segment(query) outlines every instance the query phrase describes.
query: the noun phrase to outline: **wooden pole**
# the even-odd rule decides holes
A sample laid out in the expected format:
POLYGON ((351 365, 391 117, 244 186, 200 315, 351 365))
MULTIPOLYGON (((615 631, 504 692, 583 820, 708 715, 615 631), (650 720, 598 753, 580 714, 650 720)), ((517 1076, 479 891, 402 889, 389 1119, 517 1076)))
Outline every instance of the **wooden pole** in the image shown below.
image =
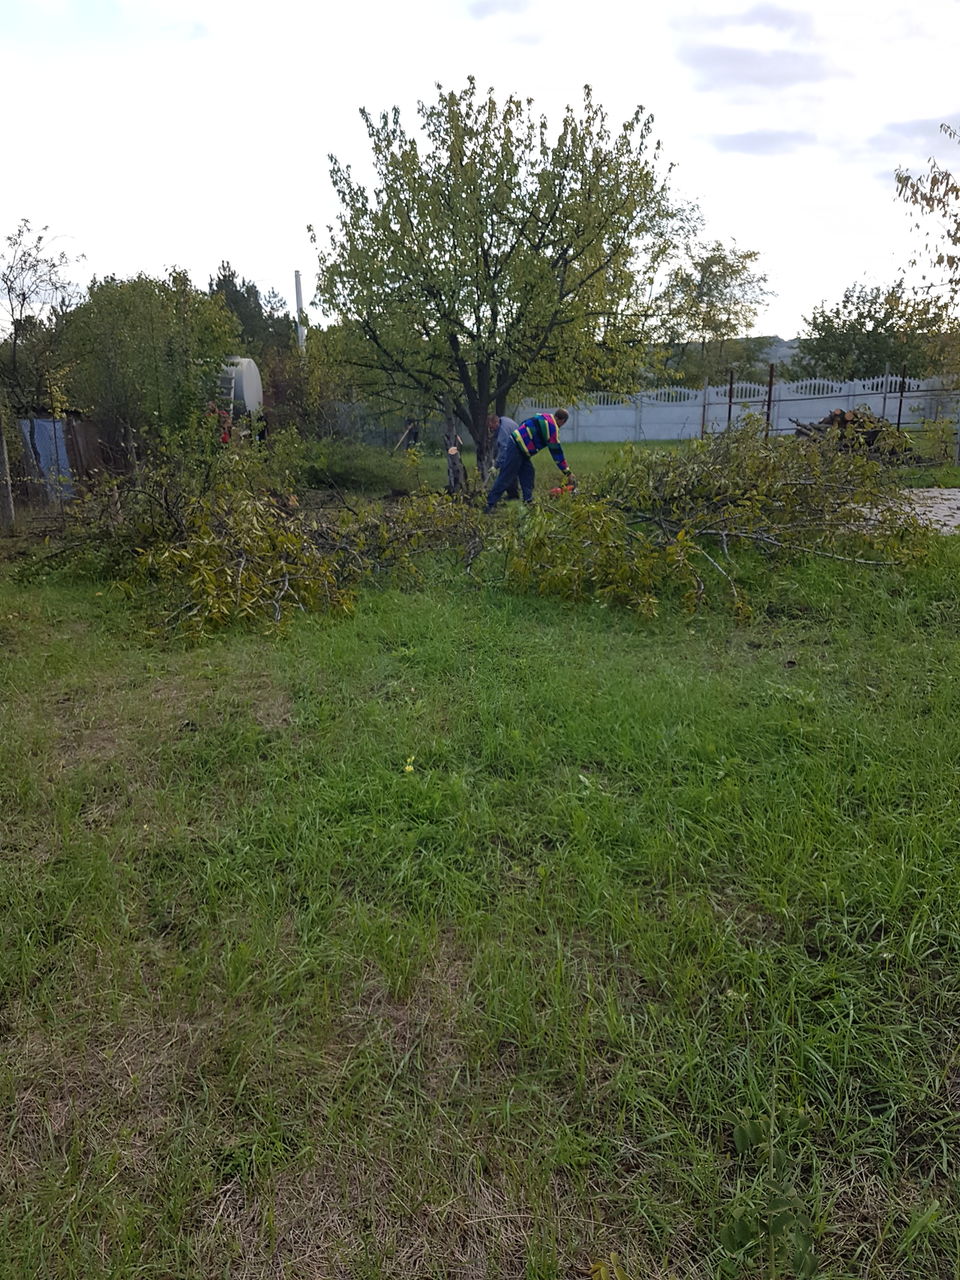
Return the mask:
POLYGON ((9 459, 2 417, 0 417, 0 531, 7 533, 12 533, 15 525, 15 513, 9 464, 9 459))
POLYGON ((769 366, 768 387, 767 394, 764 437, 766 441, 769 437, 769 433, 771 422, 773 392, 775 365, 772 361, 769 366))
POLYGON ((400 446, 411 430, 413 424, 411 423, 405 430, 391 452, 395 452, 400 446))

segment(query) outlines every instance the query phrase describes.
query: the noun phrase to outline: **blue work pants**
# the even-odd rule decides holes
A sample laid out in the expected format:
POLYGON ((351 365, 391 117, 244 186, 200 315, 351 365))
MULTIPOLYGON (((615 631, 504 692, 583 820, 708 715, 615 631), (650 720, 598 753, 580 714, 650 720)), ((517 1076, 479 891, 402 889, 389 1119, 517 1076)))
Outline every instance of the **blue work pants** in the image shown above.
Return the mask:
POLYGON ((535 473, 530 456, 511 438, 503 444, 498 453, 497 460, 498 475, 488 494, 486 511, 491 511, 511 485, 519 481, 524 502, 528 503, 532 502, 535 477, 535 473))

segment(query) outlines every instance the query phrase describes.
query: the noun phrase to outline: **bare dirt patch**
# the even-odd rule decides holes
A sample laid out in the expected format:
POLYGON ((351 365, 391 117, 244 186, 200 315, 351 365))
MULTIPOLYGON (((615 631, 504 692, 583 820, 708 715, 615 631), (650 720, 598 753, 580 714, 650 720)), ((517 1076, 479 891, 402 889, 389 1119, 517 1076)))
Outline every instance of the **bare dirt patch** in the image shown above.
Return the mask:
POLYGON ((917 515, 922 521, 945 533, 951 533, 960 528, 960 489, 928 488, 908 490, 907 496, 913 505, 917 515))
POLYGON ((266 676, 260 676, 248 688, 250 712, 253 718, 262 729, 273 731, 288 728, 292 725, 295 717, 295 704, 289 693, 275 684, 266 676))

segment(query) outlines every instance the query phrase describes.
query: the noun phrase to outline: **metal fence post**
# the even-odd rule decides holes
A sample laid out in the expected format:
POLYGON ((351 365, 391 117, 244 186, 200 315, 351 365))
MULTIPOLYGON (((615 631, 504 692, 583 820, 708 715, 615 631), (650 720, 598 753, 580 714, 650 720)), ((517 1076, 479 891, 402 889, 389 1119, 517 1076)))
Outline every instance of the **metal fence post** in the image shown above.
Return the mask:
POLYGON ((764 439, 768 440, 771 421, 771 413, 772 405, 775 364, 771 361, 769 369, 766 408, 764 439))
POLYGON ((700 438, 705 438, 706 432, 707 403, 708 391, 708 376, 705 372, 704 380, 701 415, 700 438))

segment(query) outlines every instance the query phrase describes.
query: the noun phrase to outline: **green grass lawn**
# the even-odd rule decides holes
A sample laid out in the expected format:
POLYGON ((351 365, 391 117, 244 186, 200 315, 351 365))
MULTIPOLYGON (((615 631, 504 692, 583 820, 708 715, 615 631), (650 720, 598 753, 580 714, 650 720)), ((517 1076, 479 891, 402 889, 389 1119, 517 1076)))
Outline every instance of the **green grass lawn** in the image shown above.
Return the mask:
MULTIPOLYGON (((328 479, 344 490, 356 495, 379 498, 394 489, 415 489, 422 485, 435 490, 445 488, 447 481, 446 455, 440 450, 394 451, 367 445, 356 445, 338 441, 334 443, 326 442, 307 446, 308 468, 307 481, 315 488, 322 488, 328 479)), ((624 444, 564 442, 565 455, 576 476, 585 480, 593 479, 611 463, 624 444)), ((544 451, 536 458, 537 485, 542 493, 559 482, 559 474, 549 454, 544 451)), ((464 456, 471 482, 475 476, 475 455, 471 448, 464 448, 464 456)), ((633 447, 675 447, 675 442, 653 442, 633 447)))
POLYGON ((910 575, 814 565, 772 583, 756 568, 751 624, 716 615, 641 622, 621 613, 494 593, 441 577, 421 593, 371 591, 348 622, 302 621, 282 638, 237 633, 189 651, 149 645, 110 590, 0 583, 0 920, 0 1276, 124 1280, 231 1277, 553 1280, 616 1250, 632 1280, 792 1276, 807 1238, 825 1277, 953 1280, 960 1268, 957 1183, 960 1134, 960 539, 943 539, 931 563, 910 575))
MULTIPOLYGON (((309 482, 319 488, 323 488, 326 474, 342 489, 367 497, 379 498, 394 489, 414 489, 422 485, 434 490, 445 488, 447 480, 446 458, 442 451, 422 449, 415 454, 403 451, 393 452, 379 447, 338 443, 308 446, 308 457, 323 456, 327 469, 319 467, 309 473, 309 482)), ((571 443, 564 441, 564 452, 571 468, 579 480, 589 483, 608 467, 624 447, 624 443, 571 443)), ((960 488, 960 467, 947 464, 898 468, 898 478, 904 487, 960 488)), ((542 493, 557 484, 559 475, 548 453, 542 452, 536 457, 537 489, 542 493)), ((679 441, 643 441, 630 447, 644 449, 668 449, 680 447, 679 441)), ((468 447, 464 455, 471 481, 474 476, 474 455, 468 447)))
POLYGON ((901 468, 900 473, 900 479, 905 487, 941 488, 950 489, 960 488, 960 467, 950 464, 942 464, 913 468, 901 468))

